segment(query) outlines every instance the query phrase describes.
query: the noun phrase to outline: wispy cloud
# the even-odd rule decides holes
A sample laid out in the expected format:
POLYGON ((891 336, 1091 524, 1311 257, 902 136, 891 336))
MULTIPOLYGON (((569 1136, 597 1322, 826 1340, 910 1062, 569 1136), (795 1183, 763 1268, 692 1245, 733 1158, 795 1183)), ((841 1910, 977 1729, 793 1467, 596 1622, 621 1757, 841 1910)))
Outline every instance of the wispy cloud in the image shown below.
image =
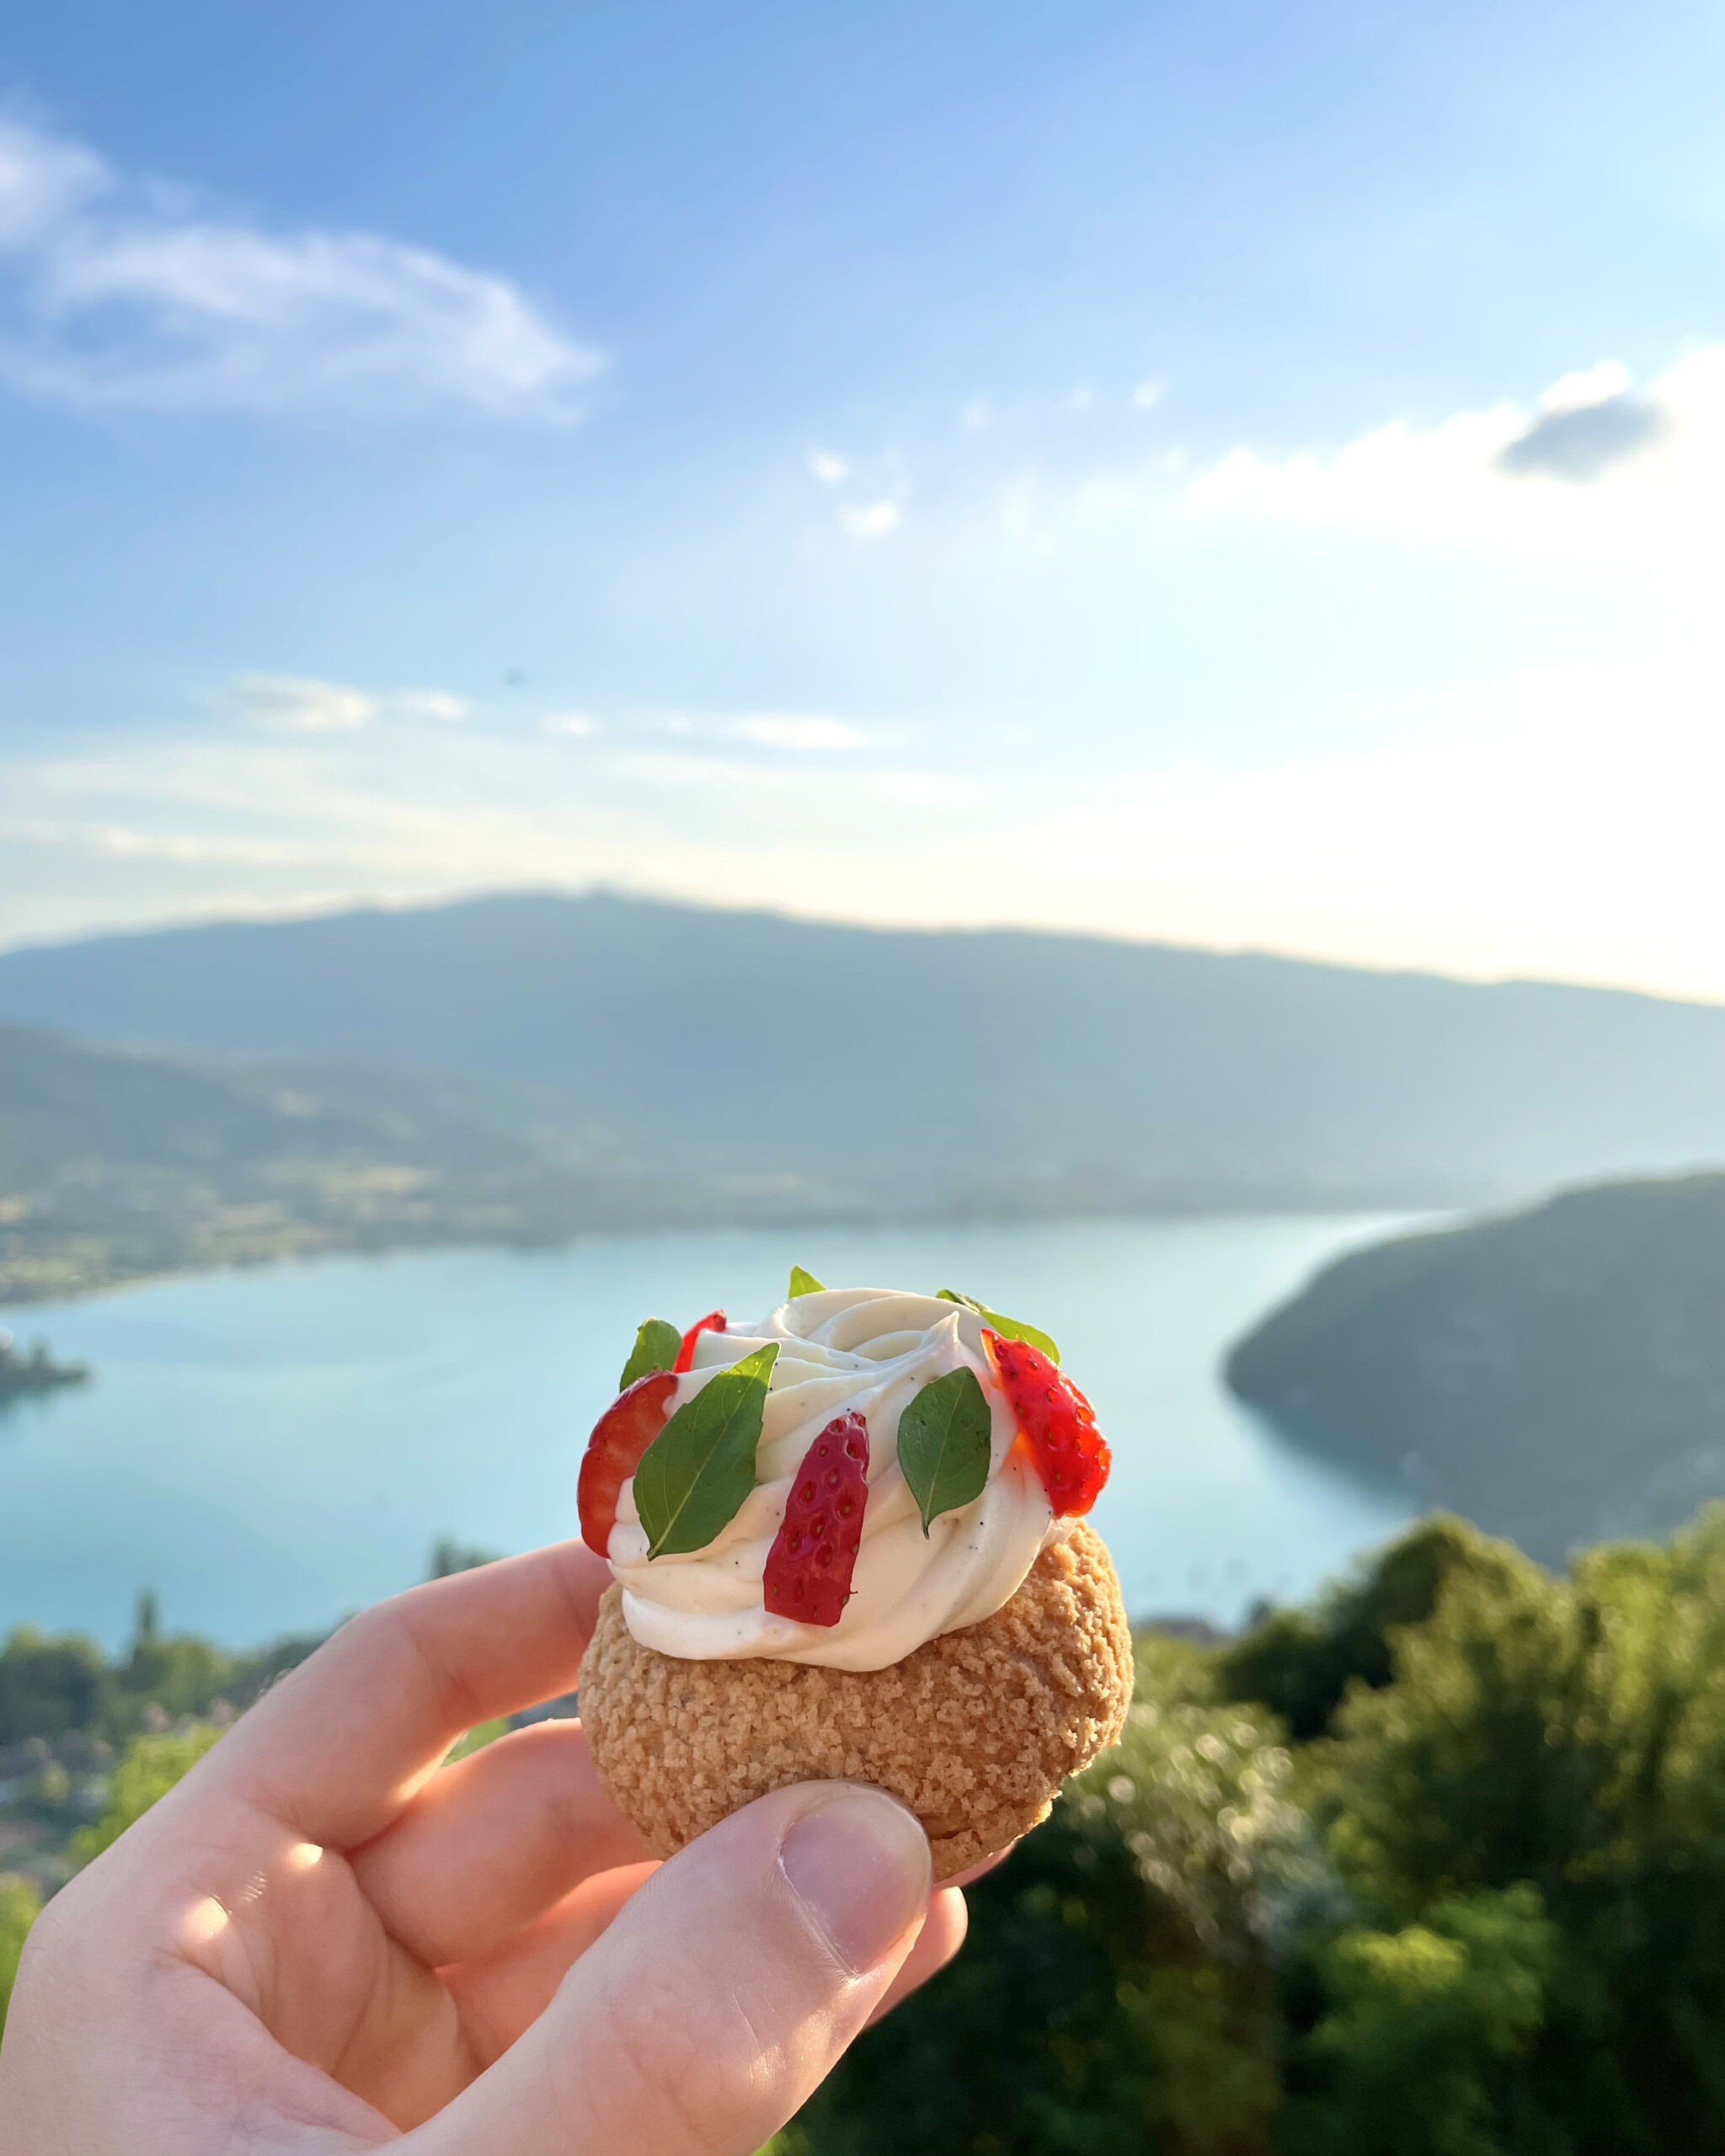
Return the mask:
POLYGON ((121 173, 88 147, 17 122, 0 122, 0 378, 26 394, 77 405, 193 410, 419 412, 451 407, 497 418, 554 421, 579 416, 583 391, 605 365, 600 354, 563 332, 507 278, 465 266, 433 251, 364 232, 272 232, 230 216, 200 213, 121 173))
POLYGON ((255 723, 289 732, 322 733, 344 731, 367 724, 378 715, 378 700, 361 691, 315 678, 252 672, 238 676, 231 686, 231 698, 243 715, 255 723))
POLYGON ((902 522, 902 512, 897 502, 887 497, 868 503, 846 507, 838 513, 841 527, 856 538, 876 541, 889 536, 902 522))
POLYGON ((540 730, 547 735, 585 739, 595 735, 600 731, 599 720, 587 713, 577 711, 569 711, 548 714, 540 720, 540 730))
POLYGON ((228 700, 253 723, 282 732, 315 734, 341 733, 364 727, 383 717, 455 723, 467 716, 465 700, 442 691, 407 691, 380 695, 318 678, 268 673, 247 673, 236 676, 227 690, 228 700))
POLYGON ((811 475, 824 484, 836 485, 842 483, 849 475, 851 466, 846 459, 830 451, 817 449, 809 453, 806 464, 811 475))
POLYGON ((729 729, 736 738, 764 748, 817 753, 853 750, 866 745, 868 737, 862 729, 849 723, 829 717, 782 714, 761 714, 745 717, 733 723, 729 729))
POLYGON ((468 706, 464 699, 443 691, 414 691, 397 693, 387 700, 389 709, 404 718, 429 719, 447 723, 457 723, 468 716, 468 706))

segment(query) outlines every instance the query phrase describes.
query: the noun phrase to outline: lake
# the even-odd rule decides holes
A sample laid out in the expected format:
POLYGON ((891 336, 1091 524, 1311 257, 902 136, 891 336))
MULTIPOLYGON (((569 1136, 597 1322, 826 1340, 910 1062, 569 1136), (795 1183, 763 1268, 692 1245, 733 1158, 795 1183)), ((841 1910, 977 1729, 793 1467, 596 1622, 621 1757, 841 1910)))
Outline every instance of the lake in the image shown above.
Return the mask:
POLYGON ((127 1636, 137 1591, 158 1592, 164 1624, 243 1646, 314 1628, 419 1578, 438 1537, 507 1552, 574 1534, 577 1462, 642 1317, 654 1311, 685 1323, 716 1304, 751 1315, 778 1301, 793 1259, 830 1283, 958 1288, 1051 1330, 1114 1445, 1114 1474, 1094 1517, 1115 1555, 1133 1614, 1192 1613, 1235 1622, 1255 1598, 1300 1596, 1400 1524, 1407 1507, 1301 1456, 1227 1398, 1215 1373, 1225 1345, 1328 1257, 1402 1225, 1397 1218, 1322 1217, 681 1233, 595 1241, 547 1253, 474 1249, 315 1262, 163 1281, 86 1301, 0 1311, 21 1341, 42 1330, 57 1354, 92 1363, 94 1383, 0 1410, 0 1631, 19 1621, 92 1631, 113 1648, 127 1636))

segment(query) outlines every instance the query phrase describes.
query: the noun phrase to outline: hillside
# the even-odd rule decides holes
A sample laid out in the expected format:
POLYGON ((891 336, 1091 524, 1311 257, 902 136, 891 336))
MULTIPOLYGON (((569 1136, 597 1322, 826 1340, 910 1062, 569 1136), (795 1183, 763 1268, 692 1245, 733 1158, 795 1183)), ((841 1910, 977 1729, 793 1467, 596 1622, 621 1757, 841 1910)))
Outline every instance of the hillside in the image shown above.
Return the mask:
POLYGON ((1426 1502, 1452 1507, 1547 1561, 1606 1536, 1664 1534, 1725 1488, 1725 1173, 1578 1189, 1520 1214, 1387 1243, 1340 1259, 1237 1345, 1226 1365, 1230 1386, 1302 1444, 1353 1470, 1410 1482, 1426 1502))
POLYGON ((1535 983, 1497 986, 1088 938, 1010 932, 889 932, 599 895, 506 895, 416 910, 181 928, 0 954, 0 1017, 103 1039, 221 1054, 353 1059, 537 1087, 618 1151, 667 1173, 810 1176, 866 1207, 1013 1213, 1487 1203, 1576 1177, 1661 1170, 1725 1158, 1725 1009, 1535 983))
POLYGON ((636 1169, 569 1113, 568 1103, 500 1082, 307 1061, 240 1065, 91 1046, 37 1030, 0 1025, 0 1303, 76 1293, 151 1273, 338 1250, 478 1240, 548 1242, 592 1230, 772 1214, 788 1201, 783 1184, 766 1178, 675 1178, 636 1169))

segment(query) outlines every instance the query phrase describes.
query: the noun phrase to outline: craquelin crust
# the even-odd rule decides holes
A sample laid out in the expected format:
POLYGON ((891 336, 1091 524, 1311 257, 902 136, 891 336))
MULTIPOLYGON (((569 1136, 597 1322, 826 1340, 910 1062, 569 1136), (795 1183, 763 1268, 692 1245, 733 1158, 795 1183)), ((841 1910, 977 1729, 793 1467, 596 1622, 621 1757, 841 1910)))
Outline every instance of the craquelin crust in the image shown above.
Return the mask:
POLYGON ((948 1877, 1008 1844, 1045 1817, 1060 1784, 1118 1738, 1130 1701, 1134 1669, 1130 1635, 1113 1566, 1102 1540, 1081 1521, 1068 1540, 1044 1551, 1017 1593, 990 1619, 927 1643, 899 1664, 875 1672, 850 1672, 759 1658, 719 1662, 671 1658, 635 1642, 623 1622, 619 1588, 608 1589, 580 1672, 580 1711, 593 1760, 612 1796, 656 1854, 666 1857, 741 1806, 779 1786, 828 1777, 870 1782, 898 1796, 920 1819, 931 1839, 936 1878, 948 1877))

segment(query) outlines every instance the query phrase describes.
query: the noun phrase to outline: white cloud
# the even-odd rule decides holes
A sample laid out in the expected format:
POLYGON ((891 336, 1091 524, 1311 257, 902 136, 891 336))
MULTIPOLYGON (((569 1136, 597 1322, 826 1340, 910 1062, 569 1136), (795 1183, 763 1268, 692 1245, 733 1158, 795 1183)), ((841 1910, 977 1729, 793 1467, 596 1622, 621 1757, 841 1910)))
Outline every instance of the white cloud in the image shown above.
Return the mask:
POLYGON ((843 528, 853 536, 868 540, 880 539, 890 535, 901 523, 901 511, 897 503, 890 499, 881 499, 872 503, 847 508, 840 512, 839 520, 843 528))
POLYGON ((428 718, 449 723, 459 722, 468 715, 468 706, 464 699, 443 691, 402 691, 389 699, 392 708, 403 717, 428 718))
POLYGON ((860 728, 830 717, 762 714, 746 717, 734 723, 729 730, 738 738, 759 746, 802 752, 849 751, 865 745, 868 737, 860 728))
POLYGON ((1538 400, 1541 410, 1547 412, 1567 412, 1586 408, 1625 394, 1632 386, 1632 376, 1621 362, 1606 360, 1586 369, 1573 371, 1561 376, 1544 391, 1538 400))
POLYGON ((1161 401, 1166 392, 1166 384, 1161 380, 1151 378, 1140 382, 1133 390, 1131 402, 1139 408, 1147 410, 1152 408, 1161 401))
POLYGON ((808 469, 814 478, 824 484, 835 485, 842 483, 849 474, 851 467, 847 461, 842 457, 827 451, 817 449, 809 452, 807 461, 808 469))
POLYGON ((64 847, 126 861, 149 861, 195 867, 213 865, 269 867, 297 867, 307 857, 303 843, 138 828, 129 825, 95 821, 66 823, 28 819, 6 826, 4 836, 13 844, 45 847, 64 847))
POLYGON ((73 404, 171 409, 330 410, 395 414, 449 406, 502 419, 565 419, 579 415, 580 394, 605 364, 598 354, 561 332, 509 279, 462 265, 430 250, 358 231, 270 232, 235 218, 164 206, 161 192, 132 183, 87 147, 16 123, 0 122, 0 270, 9 271, 0 329, 0 377, 24 392, 73 404))
POLYGON ((378 700, 361 691, 311 677, 248 672, 237 677, 232 686, 232 697, 244 715, 256 723, 284 731, 313 733, 344 731, 366 725, 378 717, 378 700))
POLYGON ((992 424, 995 417, 991 405, 986 398, 978 398, 969 401, 962 408, 959 422, 965 431, 973 433, 986 431, 992 424))
POLYGON ((540 722, 540 730, 546 734, 569 738, 590 738, 599 733, 599 722, 593 717, 582 712, 571 711, 546 715, 540 722))
POLYGON ((313 734, 348 732, 386 718, 452 723, 466 718, 469 707, 464 699, 441 690, 405 691, 379 694, 318 678, 281 674, 254 672, 239 675, 228 685, 227 699, 252 723, 276 731, 313 734))

